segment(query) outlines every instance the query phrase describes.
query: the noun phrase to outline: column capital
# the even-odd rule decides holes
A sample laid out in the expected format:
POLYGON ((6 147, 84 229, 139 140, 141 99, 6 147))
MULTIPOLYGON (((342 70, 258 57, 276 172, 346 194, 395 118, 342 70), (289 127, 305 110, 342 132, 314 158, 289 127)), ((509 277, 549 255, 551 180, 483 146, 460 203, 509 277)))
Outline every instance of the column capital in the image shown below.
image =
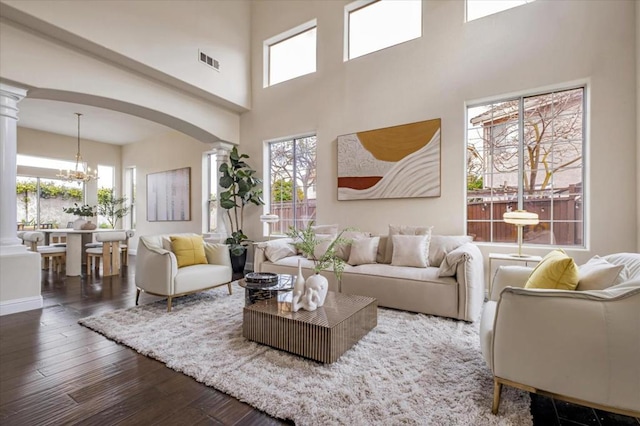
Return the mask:
POLYGON ((17 104, 27 95, 27 90, 2 83, 0 83, 0 116, 6 117, 18 121, 18 111, 17 104))
POLYGON ((228 155, 229 153, 233 148, 236 145, 229 142, 222 141, 218 141, 211 144, 212 151, 216 151, 216 155, 223 154, 228 155))

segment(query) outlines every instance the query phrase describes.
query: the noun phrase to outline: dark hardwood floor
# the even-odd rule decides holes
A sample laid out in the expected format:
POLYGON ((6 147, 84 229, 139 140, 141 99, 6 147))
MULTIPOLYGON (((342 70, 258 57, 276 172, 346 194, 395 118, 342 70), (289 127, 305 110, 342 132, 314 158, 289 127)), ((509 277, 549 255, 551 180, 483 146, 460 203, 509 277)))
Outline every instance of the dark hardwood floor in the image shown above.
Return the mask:
MULTIPOLYGON (((121 277, 67 277, 42 271, 42 293, 45 308, 0 317, 0 425, 66 425, 71 424, 94 425, 196 425, 201 424, 224 425, 274 425, 287 424, 171 369, 126 347, 117 344, 96 333, 77 324, 78 318, 135 305, 134 260, 132 255, 130 264, 121 277)), ((533 395, 532 411, 535 425, 640 425, 638 420, 571 404, 562 403, 533 395)), ((160 298, 143 294, 140 303, 148 303, 160 298)))

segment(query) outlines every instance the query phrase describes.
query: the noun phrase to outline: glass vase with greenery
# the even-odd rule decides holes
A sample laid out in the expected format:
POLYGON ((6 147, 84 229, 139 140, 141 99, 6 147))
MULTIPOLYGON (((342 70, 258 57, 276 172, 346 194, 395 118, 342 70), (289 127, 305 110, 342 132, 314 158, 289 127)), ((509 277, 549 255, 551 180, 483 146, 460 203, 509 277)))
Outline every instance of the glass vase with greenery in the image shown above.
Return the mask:
POLYGON ((62 208, 65 213, 76 215, 80 217, 92 217, 96 215, 96 206, 91 206, 87 204, 81 206, 74 202, 74 206, 62 208))
POLYGON ((316 247, 324 241, 324 237, 319 239, 312 227, 314 222, 310 221, 305 228, 300 230, 290 226, 287 236, 293 240, 294 247, 314 263, 313 271, 317 274, 324 269, 332 268, 336 278, 340 279, 345 267, 346 262, 338 255, 337 249, 340 245, 344 246, 352 241, 342 237, 345 230, 341 231, 331 242, 324 253, 318 256, 316 254, 316 247))

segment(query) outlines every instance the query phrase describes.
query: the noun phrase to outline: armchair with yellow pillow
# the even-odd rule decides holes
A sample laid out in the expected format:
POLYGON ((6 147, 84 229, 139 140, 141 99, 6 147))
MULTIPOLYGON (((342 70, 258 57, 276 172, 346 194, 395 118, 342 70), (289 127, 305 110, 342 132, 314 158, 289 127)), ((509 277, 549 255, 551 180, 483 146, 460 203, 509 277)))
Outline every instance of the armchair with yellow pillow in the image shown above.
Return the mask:
POLYGON ((135 280, 137 288, 136 297, 137 305, 141 291, 154 295, 167 297, 167 311, 171 311, 172 299, 184 295, 226 285, 231 295, 232 269, 228 246, 224 244, 213 244, 205 242, 200 234, 181 234, 140 236, 137 252, 135 280))
POLYGON ((498 413, 502 384, 559 399, 634 417, 640 417, 640 253, 620 253, 594 258, 579 266, 561 250, 554 250, 546 256, 535 269, 521 266, 502 266, 495 274, 489 301, 485 304, 480 323, 481 351, 494 376, 493 412, 498 413))

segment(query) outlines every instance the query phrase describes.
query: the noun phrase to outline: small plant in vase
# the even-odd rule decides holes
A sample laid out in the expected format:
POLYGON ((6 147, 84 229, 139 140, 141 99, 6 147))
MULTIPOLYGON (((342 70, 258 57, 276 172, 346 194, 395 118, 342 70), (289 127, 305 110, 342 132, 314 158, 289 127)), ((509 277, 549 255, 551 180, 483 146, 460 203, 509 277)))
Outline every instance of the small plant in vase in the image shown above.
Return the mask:
POLYGON ((76 203, 71 207, 62 208, 65 213, 72 214, 78 216, 73 226, 75 230, 86 229, 95 229, 96 225, 89 220, 83 219, 95 216, 95 206, 91 206, 87 204, 81 206, 76 203))
POLYGON ((308 311, 312 311, 324 304, 328 289, 328 281, 324 276, 320 275, 320 271, 331 267, 336 277, 340 280, 345 266, 345 262, 337 253, 337 247, 350 242, 342 237, 343 231, 334 239, 329 243, 326 249, 323 253, 318 255, 316 248, 321 244, 325 243, 326 239, 319 239, 312 228, 313 222, 310 222, 305 229, 300 230, 290 227, 287 236, 293 239, 295 248, 304 254, 307 258, 312 260, 314 264, 314 274, 305 280, 302 276, 300 262, 298 276, 294 287, 293 302, 293 311, 296 312, 301 307, 308 311), (300 281, 304 283, 304 290, 300 281))

